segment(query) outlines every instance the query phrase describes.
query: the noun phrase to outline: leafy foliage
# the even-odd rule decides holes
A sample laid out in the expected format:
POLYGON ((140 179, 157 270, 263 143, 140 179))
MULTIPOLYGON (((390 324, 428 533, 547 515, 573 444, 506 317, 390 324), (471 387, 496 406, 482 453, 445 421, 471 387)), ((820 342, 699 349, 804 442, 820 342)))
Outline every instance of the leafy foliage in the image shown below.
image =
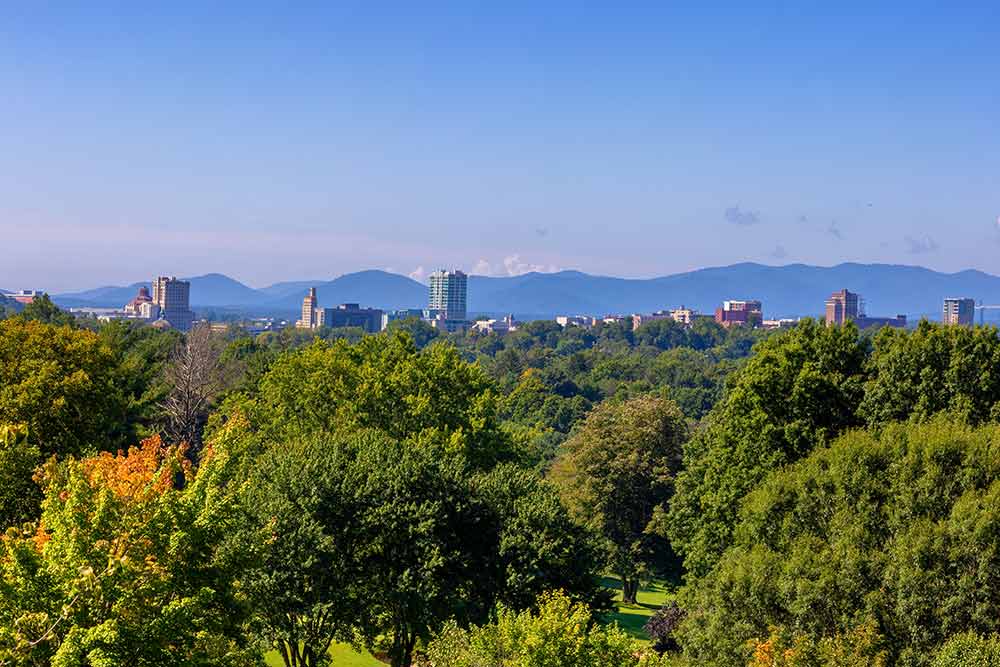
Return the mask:
POLYGON ((51 300, 48 294, 41 294, 24 306, 20 313, 20 317, 29 321, 35 321, 58 326, 74 326, 76 322, 75 318, 70 314, 59 309, 51 300))
POLYGON ((54 454, 80 454, 92 449, 114 448, 135 440, 131 398, 122 389, 115 354, 100 336, 90 331, 46 325, 39 322, 14 318, 0 322, 0 422, 27 425, 29 442, 37 447, 44 458, 54 454))
POLYGON ((91 665, 255 665, 255 652, 239 646, 241 607, 236 601, 225 566, 216 551, 231 512, 226 496, 193 479, 182 450, 164 447, 156 437, 127 452, 47 463, 43 479, 45 494, 41 524, 29 530, 10 529, 3 540, 0 561, 0 663, 14 665, 50 664, 59 667, 91 665))
POLYGON ((764 482, 744 503, 734 543, 711 572, 685 591, 686 607, 692 612, 682 628, 684 649, 700 664, 743 666, 748 658, 744 641, 768 634, 768 626, 794 628, 813 642, 849 633, 859 624, 874 620, 890 665, 928 665, 936 647, 953 634, 964 631, 995 632, 1000 613, 1000 475, 1000 427, 990 426, 975 431, 960 423, 938 420, 926 425, 893 425, 876 434, 855 431, 764 482))
POLYGON ((677 479, 677 493, 671 505, 670 534, 672 545, 684 556, 686 569, 697 577, 706 573, 729 545, 740 500, 771 472, 806 455, 817 446, 829 442, 844 430, 862 424, 857 412, 864 390, 867 344, 855 327, 829 327, 807 320, 791 331, 763 342, 746 365, 733 378, 725 398, 711 414, 708 425, 684 447, 684 469, 677 479))
POLYGON ((543 595, 539 600, 537 614, 529 611, 516 612, 501 606, 497 611, 495 623, 463 630, 453 623, 445 627, 427 647, 426 667, 503 667, 507 665, 522 667, 657 667, 661 662, 655 655, 639 656, 639 651, 633 640, 616 627, 592 626, 586 606, 576 603, 559 591, 543 595))
POLYGON ((247 580, 267 638, 290 664, 316 665, 334 639, 350 639, 357 634, 372 650, 385 650, 394 665, 408 665, 417 641, 450 617, 466 622, 483 619, 498 601, 507 601, 521 608, 551 585, 566 585, 579 600, 600 601, 595 582, 597 561, 582 531, 571 523, 552 490, 547 490, 534 475, 510 466, 470 476, 459 459, 443 458, 422 447, 403 447, 380 432, 370 431, 341 439, 304 441, 271 450, 262 457, 252 478, 247 504, 262 535, 250 543, 260 545, 262 558, 247 580))
MULTIPOLYGON (((420 352, 408 336, 400 333, 387 336, 370 336, 353 345, 340 341, 329 343, 318 341, 304 349, 282 355, 261 379, 259 396, 243 405, 254 427, 274 443, 302 437, 361 429, 376 429, 401 442, 418 442, 446 453, 462 455, 472 466, 487 466, 513 456, 512 444, 499 425, 497 396, 491 381, 480 369, 463 361, 452 347, 434 346, 420 352)), ((235 407, 230 400, 229 412, 235 407)))
POLYGON ((37 514, 41 498, 40 490, 33 480, 34 471, 42 462, 42 457, 38 447, 29 441, 26 427, 0 424, 0 526, 18 526, 34 519, 37 514))
POLYGON ((774 628, 767 640, 752 642, 752 656, 747 667, 884 667, 888 664, 885 651, 881 649, 882 640, 872 623, 858 626, 843 634, 816 639, 802 633, 791 633, 784 629, 774 628))
POLYGON ((970 632, 960 634, 952 637, 943 645, 937 653, 932 664, 933 667, 966 667, 974 665, 978 667, 1000 667, 1000 636, 993 634, 987 637, 983 637, 970 632))
POLYGON ((876 336, 870 367, 870 376, 860 410, 867 423, 872 426, 898 420, 926 420, 939 413, 947 412, 968 423, 975 424, 1000 419, 1000 337, 995 327, 967 327, 935 325, 924 321, 912 333, 886 327, 876 336))

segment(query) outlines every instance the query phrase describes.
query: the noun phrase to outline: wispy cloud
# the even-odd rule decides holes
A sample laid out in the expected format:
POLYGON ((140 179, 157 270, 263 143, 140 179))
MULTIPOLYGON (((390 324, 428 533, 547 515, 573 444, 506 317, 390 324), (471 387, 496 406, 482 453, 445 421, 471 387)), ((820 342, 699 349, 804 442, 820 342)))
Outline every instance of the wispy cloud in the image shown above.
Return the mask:
POLYGON ((775 246, 774 250, 768 255, 774 259, 781 260, 787 258, 788 254, 786 250, 781 244, 775 246))
POLYGON ((844 235, 836 221, 832 221, 827 228, 826 233, 838 240, 844 240, 844 235))
POLYGON ((492 275, 493 272, 491 263, 485 259, 480 258, 471 270, 474 275, 492 275))
POLYGON ((921 238, 915 238, 907 235, 904 240, 908 254, 923 254, 933 252, 939 249, 939 245, 935 240, 928 236, 921 238))
POLYGON ((543 238, 549 236, 550 230, 546 227, 540 227, 535 229, 535 233, 539 238, 543 238))
POLYGON ((758 212, 743 209, 738 205, 725 209, 724 214, 725 220, 731 224, 743 226, 754 225, 760 223, 760 217, 758 212))

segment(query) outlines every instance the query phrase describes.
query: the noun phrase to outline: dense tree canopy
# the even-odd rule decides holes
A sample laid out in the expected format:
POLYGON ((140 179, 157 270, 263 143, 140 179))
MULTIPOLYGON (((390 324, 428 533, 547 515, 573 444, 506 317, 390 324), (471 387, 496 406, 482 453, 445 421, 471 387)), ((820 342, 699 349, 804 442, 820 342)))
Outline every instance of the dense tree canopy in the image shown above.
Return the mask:
POLYGON ((1000 629, 1000 426, 975 429, 951 421, 937 420, 925 425, 891 425, 877 433, 853 432, 766 480, 743 503, 733 545, 708 575, 690 586, 684 602, 690 613, 683 629, 683 645, 696 664, 724 667, 747 664, 747 640, 769 636, 769 627, 787 628, 816 641, 850 635, 859 625, 873 625, 890 665, 929 665, 937 647, 954 634, 966 631, 991 633, 1000 629))
POLYGON ((115 353, 104 339, 96 333, 66 326, 57 327, 17 317, 0 322, 0 423, 27 425, 29 441, 38 447, 43 457, 53 454, 78 454, 95 449, 118 448, 136 440, 132 398, 121 385, 122 376, 115 353))
POLYGON ((862 424, 858 411, 864 389, 867 344, 855 327, 829 327, 807 320, 791 331, 763 342, 745 366, 733 378, 726 396, 709 417, 707 426, 685 446, 684 467, 677 480, 677 492, 671 507, 671 538, 673 546, 683 554, 688 571, 697 575, 705 574, 729 544, 740 500, 773 471, 808 454, 814 448, 831 440, 844 430, 862 424))
MULTIPOLYGON (((400 333, 390 335, 370 336, 353 345, 341 340, 333 343, 317 341, 308 347, 281 355, 262 378, 257 398, 242 402, 242 409, 249 413, 253 427, 274 443, 301 437, 360 429, 376 429, 401 442, 420 442, 447 452, 462 454, 471 465, 486 466, 514 455, 509 437, 502 431, 498 414, 498 398, 491 380, 478 367, 468 364, 449 346, 431 346, 421 352, 407 335, 400 333)), ((226 410, 232 410, 239 401, 231 401, 226 410)))

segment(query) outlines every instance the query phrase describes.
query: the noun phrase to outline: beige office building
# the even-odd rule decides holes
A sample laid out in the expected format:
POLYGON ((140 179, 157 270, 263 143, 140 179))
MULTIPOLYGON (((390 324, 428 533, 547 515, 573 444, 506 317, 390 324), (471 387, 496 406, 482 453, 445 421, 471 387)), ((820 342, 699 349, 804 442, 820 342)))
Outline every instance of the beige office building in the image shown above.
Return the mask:
POLYGON ((193 327, 194 315, 190 308, 190 282, 177 279, 176 277, 159 276, 152 282, 152 298, 151 303, 159 307, 159 318, 166 321, 170 326, 180 331, 187 332, 193 327))

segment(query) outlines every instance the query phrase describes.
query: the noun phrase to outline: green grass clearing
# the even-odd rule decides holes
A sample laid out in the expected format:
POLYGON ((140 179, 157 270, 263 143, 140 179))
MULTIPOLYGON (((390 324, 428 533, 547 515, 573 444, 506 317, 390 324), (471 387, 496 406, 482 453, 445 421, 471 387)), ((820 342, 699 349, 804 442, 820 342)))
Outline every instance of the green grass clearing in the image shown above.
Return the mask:
MULTIPOLYGON (((351 646, 346 644, 336 644, 331 647, 330 653, 333 667, 385 667, 385 663, 380 662, 366 652, 362 654, 360 654, 353 650, 351 646)), ((272 651, 265 656, 265 661, 269 667, 283 667, 283 662, 279 653, 272 651)))
POLYGON ((609 615, 609 621, 617 622, 619 626, 631 636, 643 642, 648 642, 648 637, 643 628, 648 619, 666 602, 673 598, 675 593, 673 588, 664 582, 654 580, 641 586, 637 595, 638 604, 634 605, 622 603, 621 584, 618 578, 610 576, 602 577, 601 584, 606 588, 616 591, 615 604, 617 610, 609 615))

